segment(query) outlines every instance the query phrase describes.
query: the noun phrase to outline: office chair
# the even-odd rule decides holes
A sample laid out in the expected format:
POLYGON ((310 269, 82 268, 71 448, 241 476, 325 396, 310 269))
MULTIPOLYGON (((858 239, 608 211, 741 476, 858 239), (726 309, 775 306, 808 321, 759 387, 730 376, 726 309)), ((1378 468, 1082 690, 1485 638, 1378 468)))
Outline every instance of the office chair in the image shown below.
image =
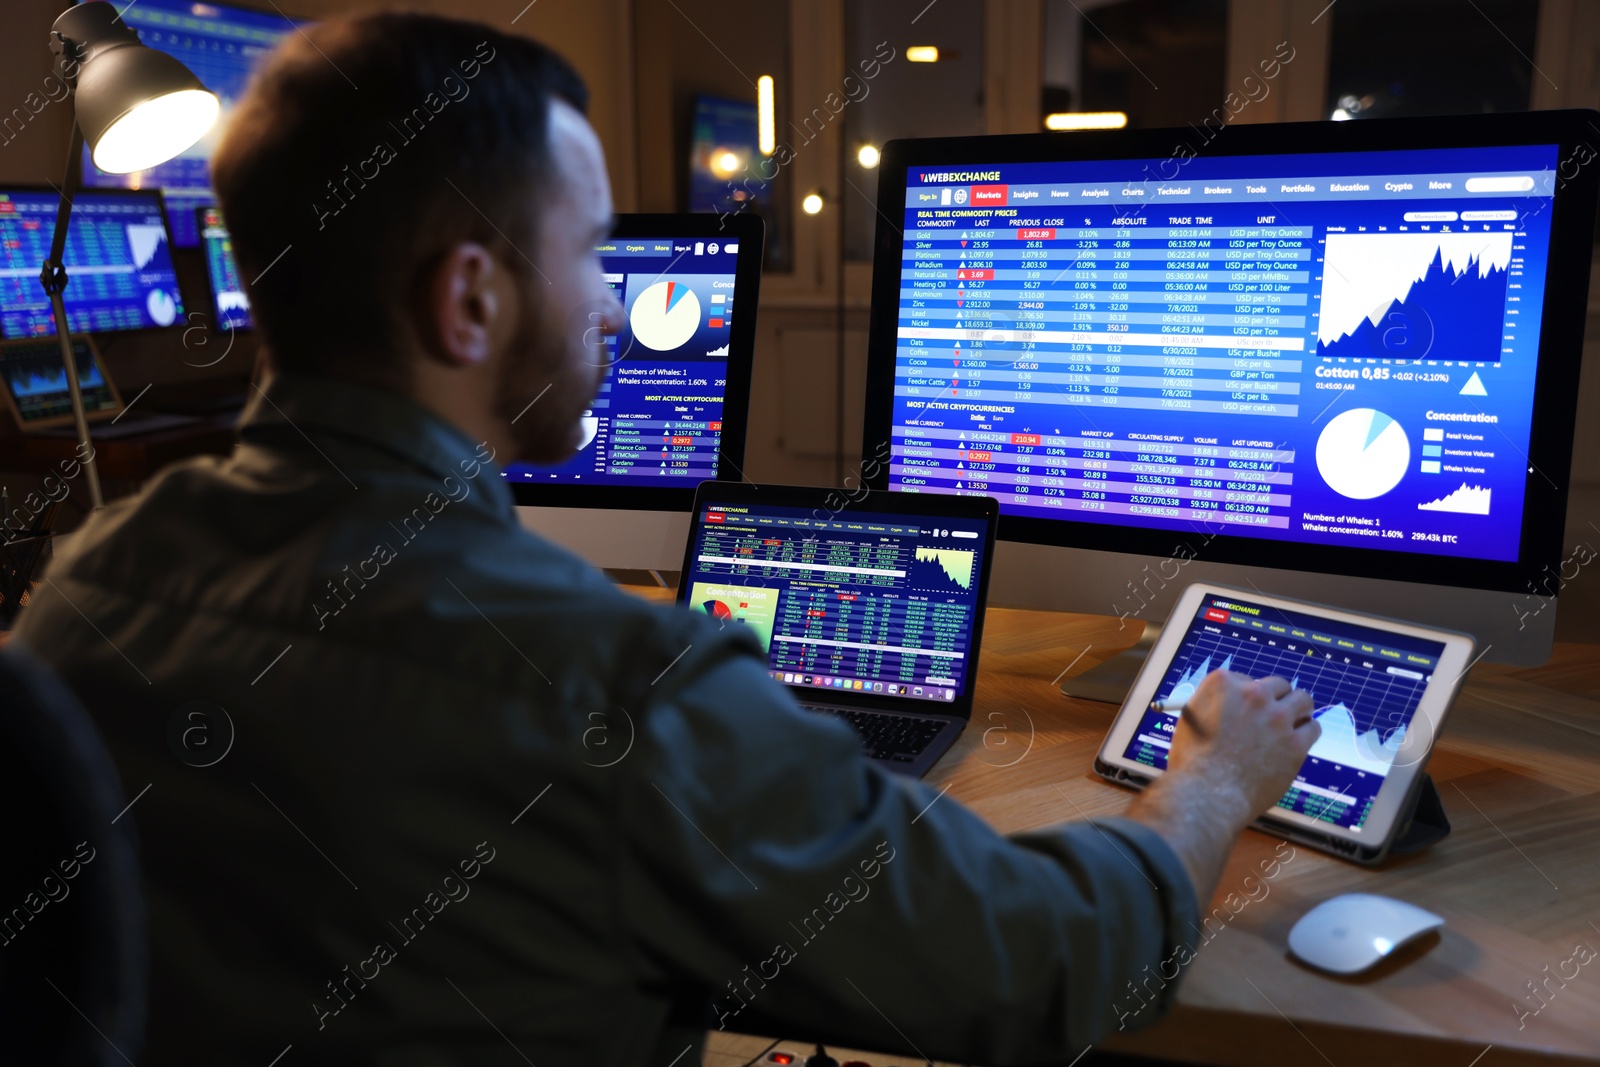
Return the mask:
POLYGON ((135 1062, 142 1049, 148 981, 146 922, 131 815, 114 766, 85 710, 65 685, 24 648, 14 644, 0 652, 0 815, 5 853, 0 862, 0 1062, 87 1067, 135 1062))

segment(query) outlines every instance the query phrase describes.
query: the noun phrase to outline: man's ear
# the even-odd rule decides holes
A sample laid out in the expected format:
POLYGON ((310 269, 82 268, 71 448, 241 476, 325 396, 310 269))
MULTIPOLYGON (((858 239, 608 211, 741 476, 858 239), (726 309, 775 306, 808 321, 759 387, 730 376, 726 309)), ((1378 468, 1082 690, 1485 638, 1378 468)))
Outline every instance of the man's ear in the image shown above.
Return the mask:
POLYGON ((434 267, 426 287, 426 312, 431 326, 428 350, 435 358, 452 365, 472 365, 485 363, 493 353, 495 337, 503 333, 507 324, 500 321, 505 315, 515 313, 514 302, 507 298, 505 272, 487 249, 477 243, 463 242, 450 247, 434 267))

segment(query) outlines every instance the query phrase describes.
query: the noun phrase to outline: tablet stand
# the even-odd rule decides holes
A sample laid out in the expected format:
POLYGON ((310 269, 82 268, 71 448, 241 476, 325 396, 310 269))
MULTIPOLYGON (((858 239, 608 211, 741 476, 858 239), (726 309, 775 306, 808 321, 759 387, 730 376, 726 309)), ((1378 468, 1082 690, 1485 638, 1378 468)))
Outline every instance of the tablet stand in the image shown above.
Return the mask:
POLYGON ((1439 793, 1430 775, 1424 774, 1405 820, 1404 828, 1389 849, 1390 854, 1403 855, 1414 853, 1435 843, 1449 834, 1451 827, 1443 807, 1439 793))

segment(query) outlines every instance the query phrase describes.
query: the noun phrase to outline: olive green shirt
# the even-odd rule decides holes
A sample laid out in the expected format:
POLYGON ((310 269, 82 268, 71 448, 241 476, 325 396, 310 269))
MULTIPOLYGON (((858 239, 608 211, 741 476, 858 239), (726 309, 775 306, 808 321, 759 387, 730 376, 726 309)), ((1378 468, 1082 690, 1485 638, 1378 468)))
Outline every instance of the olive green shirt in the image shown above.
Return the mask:
POLYGON ((490 450, 400 395, 327 380, 281 376, 246 411, 236 452, 168 467, 136 498, 113 503, 62 545, 17 631, 85 700, 115 756, 141 842, 153 950, 148 1062, 293 1067, 298 1064, 655 1065, 697 1063, 707 1028, 722 1027, 979 1063, 1069 1061, 1103 1034, 1157 1019, 1176 986, 1151 980, 1195 929, 1196 899, 1176 854, 1151 830, 1120 817, 1002 837, 950 796, 869 763, 848 724, 804 711, 770 676, 754 638, 707 616, 626 595, 583 561, 523 529, 490 450))

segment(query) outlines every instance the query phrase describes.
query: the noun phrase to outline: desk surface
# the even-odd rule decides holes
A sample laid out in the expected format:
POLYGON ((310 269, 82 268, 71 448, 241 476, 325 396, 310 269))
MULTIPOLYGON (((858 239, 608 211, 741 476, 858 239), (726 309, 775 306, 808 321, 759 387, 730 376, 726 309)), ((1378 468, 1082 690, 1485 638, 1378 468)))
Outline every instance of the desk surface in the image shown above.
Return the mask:
MULTIPOLYGON (((1211 939, 1198 945, 1171 1015, 1147 1031, 1110 1037, 1103 1048, 1186 1060, 1279 1067, 1285 1062, 1350 1064, 1374 1061, 1492 1067, 1513 1063, 1600 1063, 1600 957, 1580 962, 1600 950, 1600 647, 1559 644, 1550 664, 1528 670, 1478 664, 1460 695, 1429 764, 1454 831, 1433 848, 1370 870, 1302 848, 1265 884, 1244 881, 1272 856, 1280 840, 1249 830, 1241 836, 1218 886, 1211 939), (1287 931, 1306 910, 1327 897, 1350 891, 1383 892, 1444 915, 1447 926, 1355 980, 1323 977, 1288 958, 1287 931)), ((1129 646, 1138 634, 1111 618, 991 608, 986 625, 973 722, 928 778, 1004 833, 1123 811, 1134 794, 1093 776, 1090 766, 1116 709, 1063 696, 1054 684, 1129 646)), ((667 590, 638 591, 652 599, 671 599, 667 590)))
MULTIPOLYGON (((100 477, 107 481, 142 482, 165 465, 193 456, 204 454, 224 455, 232 451, 237 439, 237 412, 204 416, 193 423, 115 438, 96 437, 92 425, 91 436, 100 477)), ((0 436, 0 470, 42 474, 60 473, 75 456, 79 444, 74 437, 9 434, 0 436)))

